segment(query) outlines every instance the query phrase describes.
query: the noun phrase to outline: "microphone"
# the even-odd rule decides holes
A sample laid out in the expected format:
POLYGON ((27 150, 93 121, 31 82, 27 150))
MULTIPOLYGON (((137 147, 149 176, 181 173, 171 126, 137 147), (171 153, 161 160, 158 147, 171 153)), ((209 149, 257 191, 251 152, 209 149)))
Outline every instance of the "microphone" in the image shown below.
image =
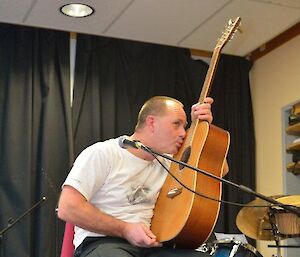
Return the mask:
POLYGON ((119 141, 119 145, 120 147, 125 149, 130 148, 140 149, 144 149, 146 148, 140 141, 134 140, 130 140, 125 137, 120 137, 119 141))

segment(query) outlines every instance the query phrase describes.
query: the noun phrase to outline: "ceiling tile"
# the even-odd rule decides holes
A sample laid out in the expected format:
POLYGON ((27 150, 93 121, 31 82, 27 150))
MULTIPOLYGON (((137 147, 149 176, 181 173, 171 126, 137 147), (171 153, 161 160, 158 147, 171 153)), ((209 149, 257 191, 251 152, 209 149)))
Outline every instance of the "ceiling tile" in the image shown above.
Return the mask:
POLYGON ((24 0, 20 1, 6 0, 1 0, 0 3, 0 20, 1 22, 12 23, 22 23, 24 18, 27 14, 31 7, 33 5, 35 1, 33 0, 24 0))
POLYGON ((177 45, 180 40, 186 35, 187 35, 196 27, 210 17, 209 16, 229 1, 227 0, 207 0, 203 1, 195 0, 151 0, 139 0, 134 2, 114 24, 106 31, 105 35, 126 38, 158 43, 162 44, 177 45))
POLYGON ((190 48, 197 48, 197 45, 201 45, 201 49, 209 51, 213 50, 217 40, 221 35, 225 25, 230 18, 240 16, 242 19, 242 24, 241 29, 245 33, 236 33, 235 37, 224 48, 223 52, 244 56, 253 50, 259 47, 264 43, 268 41, 284 31, 299 21, 300 15, 300 9, 285 7, 253 1, 245 1, 236 0, 225 6, 223 10, 215 14, 205 25, 200 27, 189 37, 184 40, 181 45, 190 48), (211 39, 215 37, 215 41, 211 39), (202 35, 208 35, 206 37, 202 35))
POLYGON ((93 1, 85 1, 83 2, 95 8, 95 12, 93 15, 83 18, 75 18, 71 17, 61 14, 59 10, 61 6, 71 1, 52 1, 38 1, 32 10, 31 14, 26 21, 27 26, 28 25, 38 24, 42 27, 53 28, 59 28, 63 30, 69 31, 78 32, 89 34, 100 34, 112 23, 116 16, 120 14, 127 5, 131 3, 131 0, 123 0, 113 1, 109 0, 93 1))

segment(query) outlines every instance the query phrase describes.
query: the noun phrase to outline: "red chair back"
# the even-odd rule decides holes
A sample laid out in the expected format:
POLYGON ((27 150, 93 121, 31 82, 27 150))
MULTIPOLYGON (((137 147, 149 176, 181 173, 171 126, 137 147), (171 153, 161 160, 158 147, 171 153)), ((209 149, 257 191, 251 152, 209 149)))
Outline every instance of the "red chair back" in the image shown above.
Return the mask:
POLYGON ((74 247, 73 243, 74 235, 74 225, 69 223, 66 223, 65 226, 65 228, 63 240, 61 252, 61 256, 59 257, 73 257, 74 253, 74 247))

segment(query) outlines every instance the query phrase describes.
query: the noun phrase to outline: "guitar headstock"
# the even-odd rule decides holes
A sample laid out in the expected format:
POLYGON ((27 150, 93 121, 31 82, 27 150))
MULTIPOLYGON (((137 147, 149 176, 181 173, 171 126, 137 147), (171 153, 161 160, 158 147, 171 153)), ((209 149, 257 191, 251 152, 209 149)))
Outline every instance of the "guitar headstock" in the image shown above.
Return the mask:
POLYGON ((233 21, 231 19, 228 21, 228 25, 225 27, 225 31, 223 32, 221 37, 219 39, 217 43, 216 48, 222 49, 228 41, 230 41, 236 31, 240 25, 241 21, 241 19, 242 18, 238 17, 233 21))

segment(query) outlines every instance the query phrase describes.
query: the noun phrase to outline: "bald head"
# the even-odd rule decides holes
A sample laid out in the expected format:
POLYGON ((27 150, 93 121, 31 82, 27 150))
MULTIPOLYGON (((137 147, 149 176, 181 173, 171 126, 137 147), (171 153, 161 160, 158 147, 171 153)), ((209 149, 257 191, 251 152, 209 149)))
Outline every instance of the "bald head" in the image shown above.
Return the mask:
POLYGON ((179 105, 183 108, 183 104, 179 101, 173 98, 165 96, 155 96, 146 101, 142 107, 139 112, 137 124, 135 130, 137 130, 143 128, 145 124, 147 116, 151 115, 156 116, 163 116, 167 111, 169 106, 175 105, 179 105))

